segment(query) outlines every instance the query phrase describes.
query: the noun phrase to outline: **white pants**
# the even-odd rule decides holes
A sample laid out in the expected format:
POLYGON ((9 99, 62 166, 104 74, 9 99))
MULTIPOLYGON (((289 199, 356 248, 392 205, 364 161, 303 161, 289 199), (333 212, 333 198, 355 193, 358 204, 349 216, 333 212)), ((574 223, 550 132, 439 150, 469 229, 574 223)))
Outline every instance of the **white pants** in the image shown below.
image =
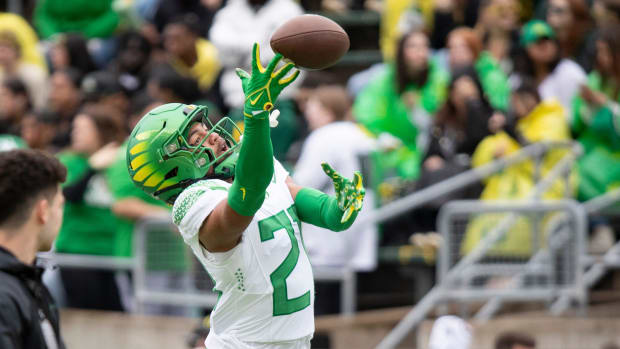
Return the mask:
POLYGON ((270 343, 256 342, 245 342, 226 334, 217 335, 211 330, 205 342, 206 349, 310 349, 313 335, 306 336, 296 340, 270 343))

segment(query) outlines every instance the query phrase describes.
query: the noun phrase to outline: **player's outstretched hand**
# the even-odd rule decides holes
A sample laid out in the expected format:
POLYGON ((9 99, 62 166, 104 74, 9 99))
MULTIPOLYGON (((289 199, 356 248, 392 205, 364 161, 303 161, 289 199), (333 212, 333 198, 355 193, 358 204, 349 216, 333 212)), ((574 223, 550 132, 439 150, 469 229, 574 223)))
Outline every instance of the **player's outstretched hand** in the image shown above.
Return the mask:
POLYGON ((287 76, 287 75, 294 67, 294 63, 288 63, 277 70, 275 69, 282 58, 282 54, 276 54, 266 68, 262 66, 260 59, 260 51, 259 46, 256 42, 253 47, 252 56, 252 66, 251 75, 242 69, 237 68, 236 72, 242 81, 242 85, 245 96, 244 113, 245 117, 254 117, 259 114, 264 118, 268 117, 269 113, 260 113, 264 111, 271 111, 277 98, 283 89, 294 81, 299 74, 299 69, 287 76))
POLYGON ((347 222, 350 219, 354 212, 359 212, 362 207, 365 194, 365 190, 363 187, 362 178, 361 174, 357 171, 354 172, 354 177, 353 181, 347 178, 343 177, 337 172, 327 163, 322 163, 321 165, 324 171, 333 181, 339 208, 343 211, 343 215, 341 219, 341 223, 347 222))

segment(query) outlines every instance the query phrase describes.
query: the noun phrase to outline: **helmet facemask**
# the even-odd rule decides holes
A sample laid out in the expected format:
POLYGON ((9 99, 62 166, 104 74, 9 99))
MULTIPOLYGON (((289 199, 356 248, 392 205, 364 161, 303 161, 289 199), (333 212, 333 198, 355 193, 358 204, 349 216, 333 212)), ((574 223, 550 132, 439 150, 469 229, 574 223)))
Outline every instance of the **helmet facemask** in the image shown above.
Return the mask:
POLYGON ((161 157, 164 161, 169 161, 175 158, 184 158, 191 161, 199 178, 188 178, 171 187, 156 191, 154 195, 159 196, 169 190, 176 190, 180 187, 184 188, 201 179, 225 179, 233 177, 240 143, 235 140, 233 133, 241 134, 240 130, 230 118, 225 117, 214 123, 207 115, 207 108, 187 105, 182 112, 188 117, 179 128, 163 145, 160 149, 161 157), (215 132, 226 142, 227 150, 216 156, 214 150, 203 145, 209 136, 215 132), (200 122, 205 128, 207 132, 195 145, 190 144, 188 137, 190 129, 196 122, 200 122))
POLYGON ((232 177, 235 173, 228 173, 228 170, 220 166, 227 158, 237 151, 238 142, 234 138, 232 133, 236 131, 240 133, 240 131, 236 124, 228 117, 224 117, 214 124, 211 119, 207 116, 206 108, 200 108, 188 117, 189 121, 185 125, 179 132, 182 137, 178 137, 179 143, 173 142, 166 144, 166 154, 171 155, 168 151, 173 150, 179 145, 181 150, 189 151, 194 162, 198 168, 210 167, 213 166, 213 174, 206 173, 207 178, 218 178, 223 179, 232 177), (218 134, 225 142, 227 147, 226 151, 216 156, 214 151, 209 147, 203 145, 212 133, 218 134), (189 132, 196 122, 200 122, 207 131, 207 132, 196 145, 191 145, 188 138, 189 132))

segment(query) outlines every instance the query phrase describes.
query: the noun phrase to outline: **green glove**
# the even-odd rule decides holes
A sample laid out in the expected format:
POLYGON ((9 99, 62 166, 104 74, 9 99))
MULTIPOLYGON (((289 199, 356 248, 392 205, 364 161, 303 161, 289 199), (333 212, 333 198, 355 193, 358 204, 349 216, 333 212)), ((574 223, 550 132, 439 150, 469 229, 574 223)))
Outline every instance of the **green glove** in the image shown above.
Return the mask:
POLYGON ((252 68, 251 75, 241 69, 237 68, 236 72, 242 81, 242 85, 245 96, 244 113, 245 117, 267 118, 269 114, 262 111, 271 111, 278 96, 284 88, 290 84, 296 79, 300 72, 297 70, 286 78, 286 74, 294 67, 294 63, 288 63, 276 71, 274 71, 279 62, 282 58, 282 54, 276 54, 267 67, 263 67, 260 61, 260 51, 259 46, 256 42, 253 47, 252 58, 252 68))
POLYGON ((353 214, 361 210, 365 194, 365 190, 363 187, 361 174, 357 171, 354 172, 354 177, 353 181, 343 177, 338 173, 327 163, 322 163, 321 165, 325 173, 332 179, 336 193, 336 198, 339 209, 344 212, 341 219, 341 223, 347 222, 353 214))

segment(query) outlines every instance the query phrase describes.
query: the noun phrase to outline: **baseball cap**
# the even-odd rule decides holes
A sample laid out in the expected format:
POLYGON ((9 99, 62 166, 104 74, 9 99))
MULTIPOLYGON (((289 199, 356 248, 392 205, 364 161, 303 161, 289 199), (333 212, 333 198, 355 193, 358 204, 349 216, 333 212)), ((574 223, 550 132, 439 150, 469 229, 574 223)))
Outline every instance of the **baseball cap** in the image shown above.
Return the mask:
POLYGON ((116 75, 113 73, 105 71, 99 71, 88 74, 83 80, 81 85, 81 89, 87 101, 95 101, 103 97, 115 94, 124 91, 116 75))
POLYGON ((555 33, 553 29, 545 22, 541 20, 531 20, 524 25, 522 29, 520 37, 520 41, 522 46, 527 46, 539 40, 544 38, 551 39, 555 39, 555 33))

